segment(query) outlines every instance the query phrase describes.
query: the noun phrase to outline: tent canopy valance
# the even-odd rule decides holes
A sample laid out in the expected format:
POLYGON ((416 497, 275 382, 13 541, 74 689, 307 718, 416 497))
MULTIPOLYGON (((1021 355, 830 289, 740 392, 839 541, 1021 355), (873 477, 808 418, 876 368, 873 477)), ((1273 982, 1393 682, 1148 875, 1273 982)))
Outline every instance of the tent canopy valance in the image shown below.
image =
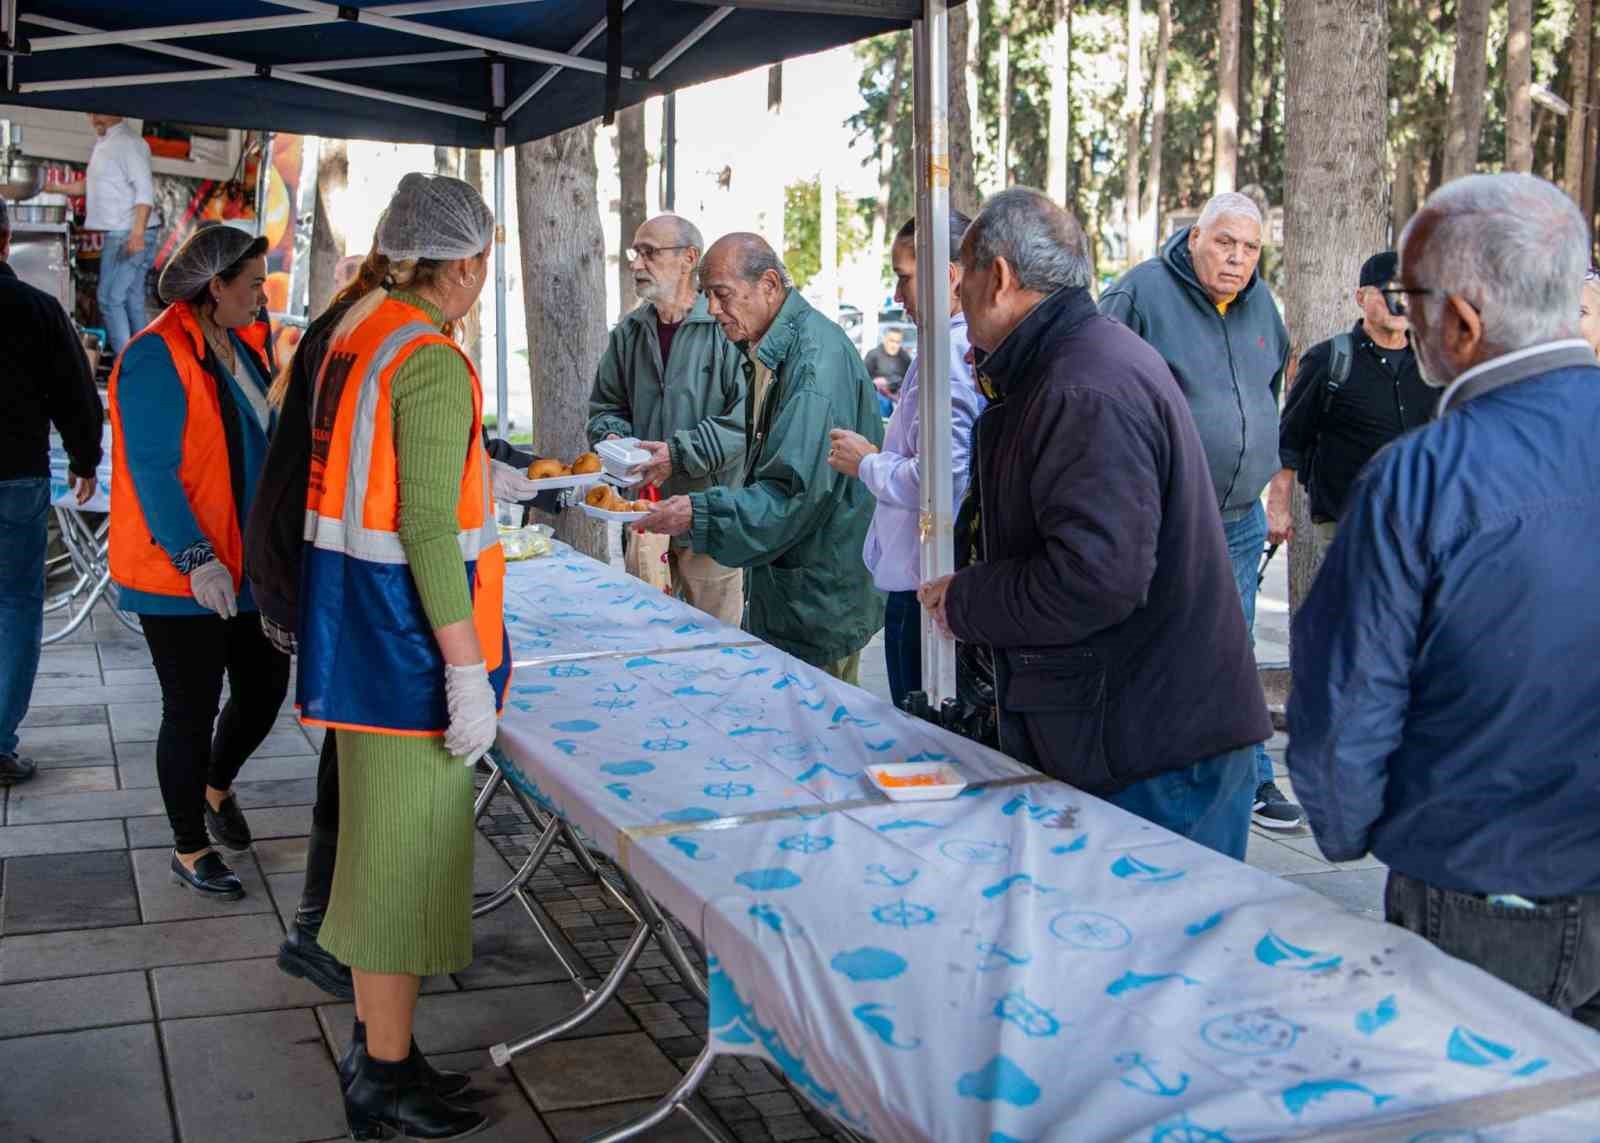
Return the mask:
POLYGON ((15 27, 2 103, 121 114, 139 118, 352 138, 490 148, 501 125, 510 144, 542 137, 600 116, 607 109, 608 51, 618 49, 615 106, 626 106, 683 87, 908 26, 922 0, 411 0, 357 0, 342 4, 318 0, 0 0, 15 27), (495 62, 504 63, 504 93, 497 91, 495 62), (611 45, 612 29, 620 27, 620 45, 611 45))

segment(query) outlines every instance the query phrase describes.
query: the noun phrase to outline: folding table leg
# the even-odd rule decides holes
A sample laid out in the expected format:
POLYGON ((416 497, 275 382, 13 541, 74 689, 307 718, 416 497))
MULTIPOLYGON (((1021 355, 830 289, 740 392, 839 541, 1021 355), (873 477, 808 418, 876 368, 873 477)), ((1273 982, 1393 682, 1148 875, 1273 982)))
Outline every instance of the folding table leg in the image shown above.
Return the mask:
POLYGON ((701 1115, 689 1102, 703 1080, 709 1073, 716 1057, 709 1042, 679 1082, 650 1109, 637 1118, 598 1134, 589 1137, 586 1143, 623 1143, 661 1124, 676 1111, 681 1111, 705 1135, 718 1143, 730 1143, 728 1136, 718 1126, 701 1115))
POLYGON ((709 994, 705 980, 689 959, 672 928, 671 923, 656 903, 626 872, 619 870, 631 896, 639 905, 643 920, 651 926, 671 964, 676 968, 685 986, 703 1003, 709 1004, 709 994))

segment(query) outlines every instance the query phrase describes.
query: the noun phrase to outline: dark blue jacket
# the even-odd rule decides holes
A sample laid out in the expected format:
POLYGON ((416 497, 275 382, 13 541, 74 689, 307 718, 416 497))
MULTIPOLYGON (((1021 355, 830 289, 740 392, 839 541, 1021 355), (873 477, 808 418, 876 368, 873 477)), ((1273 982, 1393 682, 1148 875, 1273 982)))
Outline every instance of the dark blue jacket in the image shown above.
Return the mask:
POLYGON ((973 479, 979 490, 983 558, 955 575, 946 595, 946 614, 957 639, 994 648, 1002 748, 1016 758, 1092 794, 1105 794, 1269 737, 1270 727, 1200 440, 1187 402, 1160 356, 1121 324, 1098 314, 1085 289, 1064 289, 1041 302, 978 367, 990 390, 999 395, 974 428, 973 479))
POLYGON ((1501 359, 1445 395, 1439 421, 1404 436, 1376 456, 1353 487, 1336 540, 1294 624, 1288 761, 1295 789, 1324 853, 1332 860, 1353 860, 1370 851, 1395 869, 1439 887, 1478 894, 1515 893, 1534 898, 1600 892, 1600 560, 1600 370, 1583 342, 1562 342, 1514 360, 1501 359))

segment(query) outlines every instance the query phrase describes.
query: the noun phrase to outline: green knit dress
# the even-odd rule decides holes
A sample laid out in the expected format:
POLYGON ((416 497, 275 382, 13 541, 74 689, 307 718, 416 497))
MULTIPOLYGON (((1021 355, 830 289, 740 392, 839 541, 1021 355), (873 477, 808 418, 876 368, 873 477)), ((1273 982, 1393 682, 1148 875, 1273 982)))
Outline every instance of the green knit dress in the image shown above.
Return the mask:
MULTIPOLYGON (((338 856, 328 910, 318 938, 320 945, 348 966, 370 972, 433 975, 457 971, 470 964, 473 857, 473 771, 446 752, 441 739, 338 730, 339 812, 338 856)), ((465 457, 461 442, 475 439, 470 374, 460 354, 447 346, 426 346, 413 353, 394 375, 392 408, 399 487, 399 535, 429 623, 435 629, 471 617, 471 602, 458 540, 457 506, 465 457)), ((415 295, 397 292, 395 298, 423 309, 436 324, 442 324, 441 312, 415 295)))

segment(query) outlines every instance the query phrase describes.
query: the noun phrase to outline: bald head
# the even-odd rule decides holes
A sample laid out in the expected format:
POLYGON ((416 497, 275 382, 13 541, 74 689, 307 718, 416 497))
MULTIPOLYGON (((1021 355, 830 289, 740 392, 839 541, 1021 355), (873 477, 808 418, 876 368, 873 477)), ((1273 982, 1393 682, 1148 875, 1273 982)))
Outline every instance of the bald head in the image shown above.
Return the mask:
POLYGON ((708 299, 709 310, 732 342, 754 345, 763 337, 782 308, 792 284, 787 269, 766 241, 754 233, 736 232, 718 239, 707 252, 701 267, 701 286, 708 299))

